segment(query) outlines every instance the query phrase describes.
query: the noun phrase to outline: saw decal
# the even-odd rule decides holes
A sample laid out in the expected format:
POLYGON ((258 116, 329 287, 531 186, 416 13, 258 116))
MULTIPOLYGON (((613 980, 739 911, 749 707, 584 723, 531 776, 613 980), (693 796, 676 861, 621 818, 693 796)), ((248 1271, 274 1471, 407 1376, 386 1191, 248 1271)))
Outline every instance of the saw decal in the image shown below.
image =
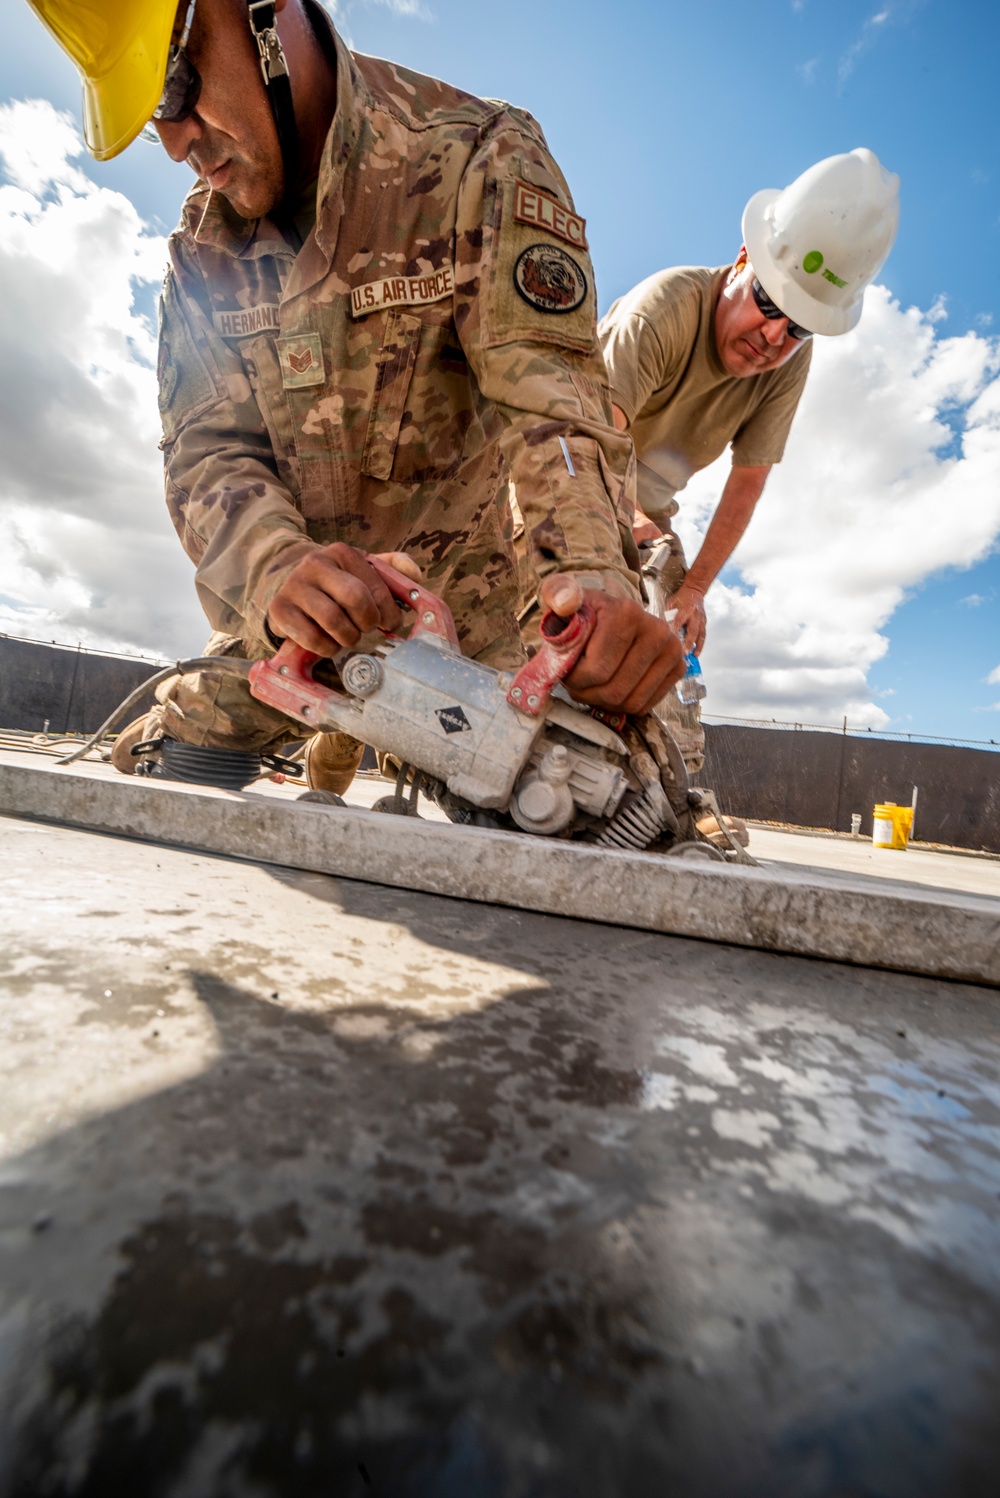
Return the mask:
POLYGON ((569 253, 554 245, 540 243, 531 245, 521 253, 514 267, 514 284, 521 297, 539 311, 552 314, 564 314, 573 312, 585 301, 588 289, 587 280, 583 269, 569 253))
POLYGON ((438 710, 435 714, 446 734, 452 734, 471 730, 471 725, 460 704, 455 706, 438 710))

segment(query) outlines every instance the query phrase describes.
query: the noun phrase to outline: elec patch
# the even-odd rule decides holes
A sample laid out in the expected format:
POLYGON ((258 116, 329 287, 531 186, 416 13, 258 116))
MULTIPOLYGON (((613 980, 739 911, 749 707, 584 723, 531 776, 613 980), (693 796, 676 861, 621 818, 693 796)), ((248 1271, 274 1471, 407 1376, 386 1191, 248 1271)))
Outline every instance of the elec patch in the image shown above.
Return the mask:
POLYGON ((548 232, 574 246, 584 250, 588 249, 585 220, 571 211, 550 195, 521 183, 516 183, 513 206, 514 222, 548 232))
POLYGON ((461 706, 457 705, 453 707, 437 710, 435 714, 446 734, 452 734, 471 730, 471 725, 461 706))
POLYGON ((551 244, 539 243, 528 246, 520 255, 514 266, 514 284, 519 295, 536 310, 551 314, 565 314, 574 312, 586 300, 588 285, 584 271, 574 258, 565 251, 551 244))
POLYGON ((276 342, 282 376, 283 387, 287 389, 304 388, 323 384, 325 380, 325 370, 321 342, 319 334, 311 333, 279 338, 276 342))

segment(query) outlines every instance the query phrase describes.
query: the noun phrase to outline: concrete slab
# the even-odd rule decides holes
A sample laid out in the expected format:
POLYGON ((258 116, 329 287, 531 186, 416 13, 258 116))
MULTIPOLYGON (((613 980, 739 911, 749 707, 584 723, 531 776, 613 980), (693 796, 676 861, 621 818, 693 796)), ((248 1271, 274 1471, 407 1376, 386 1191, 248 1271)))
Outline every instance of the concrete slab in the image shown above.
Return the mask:
POLYGON ((317 808, 247 792, 235 794, 110 774, 98 776, 53 764, 17 765, 10 754, 0 756, 0 812, 208 851, 452 896, 714 940, 1000 986, 1000 900, 795 870, 776 865, 770 870, 684 862, 660 856, 625 853, 547 839, 377 815, 348 808, 317 808))
POLYGON ((0 1487, 1 1498, 244 1498, 844 1498, 994 1498, 1000 1425, 1000 1049, 996 992, 469 903, 10 819, 0 823, 0 1487))
POLYGON ((935 889, 960 891, 1000 899, 1000 858, 978 857, 910 846, 906 851, 874 848, 869 840, 858 840, 787 831, 751 825, 751 852, 768 866, 789 865, 801 869, 821 869, 935 889))

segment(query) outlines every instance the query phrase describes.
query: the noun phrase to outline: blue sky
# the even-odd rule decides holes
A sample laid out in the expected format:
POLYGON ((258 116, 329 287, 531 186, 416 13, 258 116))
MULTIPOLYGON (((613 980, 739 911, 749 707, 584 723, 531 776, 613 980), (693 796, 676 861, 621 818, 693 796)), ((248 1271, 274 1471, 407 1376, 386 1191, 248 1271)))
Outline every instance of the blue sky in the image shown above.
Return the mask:
MULTIPOLYGON (((1000 331, 1000 288, 995 271, 1000 243, 1000 126, 995 109, 1000 7, 981 0, 844 0, 835 6, 815 0, 760 0, 752 7, 724 0, 695 4, 545 0, 509 0, 501 7, 461 4, 456 0, 352 0, 338 9, 338 23, 354 45, 530 109, 539 118, 588 224, 602 307, 651 271, 669 263, 724 263, 739 245, 739 216, 745 200, 761 186, 782 186, 817 158, 858 145, 870 146, 902 180, 902 223, 898 243, 880 279, 904 308, 938 309, 937 335, 990 342, 1000 331)), ((929 571, 911 586, 883 629, 889 651, 867 667, 867 684, 897 730, 1000 740, 1000 686, 984 683, 1000 662, 1000 553, 969 567, 929 571)), ((77 76, 20 0, 7 0, 7 45, 0 60, 0 100, 40 97, 78 115, 77 76)), ((95 181, 125 193, 147 222, 170 227, 189 176, 154 148, 139 144, 107 167, 80 161, 95 181)), ((944 505, 930 524, 948 528, 949 512, 944 505)), ((950 419, 945 398, 937 416, 950 419)))

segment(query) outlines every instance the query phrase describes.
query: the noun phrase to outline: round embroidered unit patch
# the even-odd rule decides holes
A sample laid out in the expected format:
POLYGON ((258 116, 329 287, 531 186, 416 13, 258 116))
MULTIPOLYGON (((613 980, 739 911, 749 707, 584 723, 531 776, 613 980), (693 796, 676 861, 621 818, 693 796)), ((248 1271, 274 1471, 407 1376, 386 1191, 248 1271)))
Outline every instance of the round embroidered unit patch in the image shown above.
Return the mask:
POLYGON ((564 250, 551 244, 539 243, 530 246, 521 253, 514 267, 514 280, 517 291, 531 306, 544 313, 563 314, 575 311, 585 300, 588 289, 585 273, 575 259, 564 250))

